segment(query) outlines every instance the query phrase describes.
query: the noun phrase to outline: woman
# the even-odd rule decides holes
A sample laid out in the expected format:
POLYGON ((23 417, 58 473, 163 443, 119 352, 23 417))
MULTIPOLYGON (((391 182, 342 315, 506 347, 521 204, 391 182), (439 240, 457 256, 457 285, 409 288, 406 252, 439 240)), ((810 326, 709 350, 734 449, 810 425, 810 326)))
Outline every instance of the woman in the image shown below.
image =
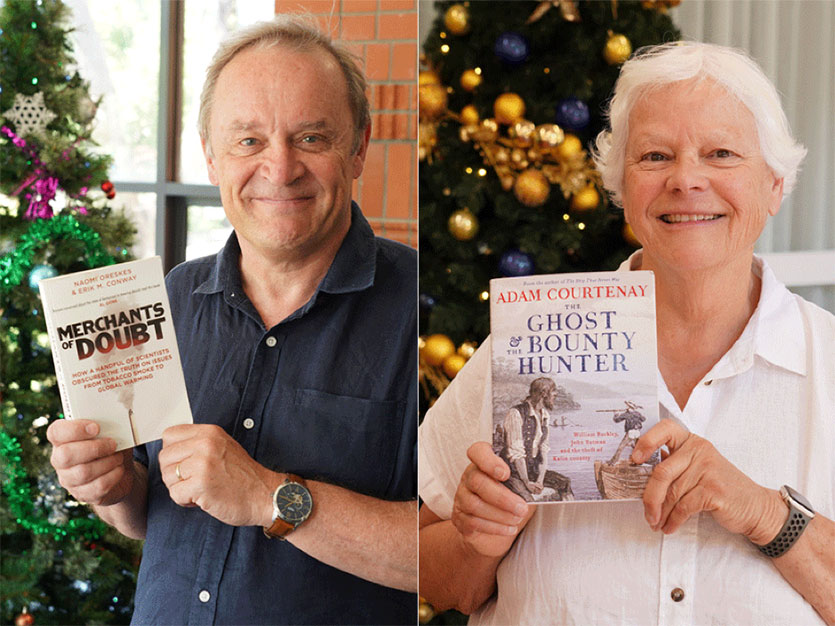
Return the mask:
POLYGON ((472 614, 471 623, 555 624, 570 623, 736 623, 835 624, 835 435, 835 317, 787 291, 753 250, 755 241, 794 184, 805 150, 793 140, 775 88, 752 61, 735 50, 702 43, 675 43, 642 51, 623 66, 609 113, 611 130, 598 136, 596 158, 605 186, 644 246, 622 265, 621 270, 652 269, 656 276, 660 413, 664 419, 641 437, 631 457, 639 464, 664 445, 670 452, 654 471, 641 502, 529 506, 500 483, 510 472, 488 445, 490 420, 489 341, 483 345, 428 414, 420 431, 421 553, 421 593, 440 610, 453 606, 472 614), (802 532, 782 531, 787 519, 807 520, 799 492, 805 494, 817 512, 802 532))

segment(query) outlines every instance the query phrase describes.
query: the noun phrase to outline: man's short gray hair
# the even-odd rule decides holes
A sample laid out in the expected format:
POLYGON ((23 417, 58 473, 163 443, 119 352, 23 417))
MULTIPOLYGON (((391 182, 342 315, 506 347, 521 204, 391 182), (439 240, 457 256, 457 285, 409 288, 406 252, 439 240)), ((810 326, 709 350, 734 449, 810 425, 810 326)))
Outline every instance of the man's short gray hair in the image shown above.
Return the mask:
POLYGON ((198 122, 199 134, 211 154, 209 135, 211 114, 216 84, 221 71, 238 53, 250 48, 270 48, 276 46, 286 46, 295 51, 310 52, 320 48, 331 54, 339 65, 346 80, 348 91, 349 105, 354 121, 353 153, 357 152, 362 144, 364 134, 370 122, 370 108, 366 93, 367 83, 359 64, 359 59, 345 48, 317 29, 311 18, 305 16, 280 14, 271 20, 257 23, 234 32, 221 43, 206 71, 206 77, 201 95, 198 122))
MULTIPOLYGON (((659 87, 692 79, 712 79, 739 100, 752 114, 755 120, 762 156, 776 177, 784 179, 783 196, 787 196, 795 185, 800 165, 807 150, 793 138, 778 92, 757 64, 743 51, 719 45, 699 42, 674 42, 640 49, 623 65, 608 107, 609 128, 598 135, 593 157, 605 187, 615 204, 621 207, 629 114, 640 99, 659 87)), ((671 111, 669 115, 686 115, 687 111, 671 111)))

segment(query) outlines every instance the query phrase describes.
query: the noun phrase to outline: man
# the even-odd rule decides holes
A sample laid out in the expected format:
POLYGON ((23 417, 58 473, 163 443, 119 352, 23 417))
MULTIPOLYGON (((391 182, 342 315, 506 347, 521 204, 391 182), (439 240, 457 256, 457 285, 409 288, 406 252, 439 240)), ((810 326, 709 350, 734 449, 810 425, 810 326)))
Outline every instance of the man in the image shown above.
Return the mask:
POLYGON ((571 492, 569 480, 555 472, 547 470, 547 456, 550 449, 548 430, 549 411, 554 409, 557 393, 557 386, 551 378, 541 377, 531 382, 527 398, 509 410, 500 429, 500 441, 495 441, 497 452, 510 468, 510 477, 505 484, 528 501, 536 500, 546 486, 553 489, 555 494, 548 500, 566 500, 571 492))
POLYGON ((625 434, 612 458, 608 461, 609 465, 613 465, 618 462, 624 449, 628 446, 634 448, 640 436, 643 424, 646 419, 637 409, 640 407, 629 401, 625 401, 626 406, 626 410, 616 414, 613 418, 614 423, 624 422, 624 430, 625 434))
POLYGON ((351 197, 352 181, 361 174, 370 133, 365 81, 349 55, 299 20, 282 17, 244 30, 222 44, 209 67, 201 100, 200 131, 211 181, 220 187, 224 209, 235 230, 221 253, 176 267, 166 278, 195 424, 168 428, 161 439, 128 454, 114 454, 112 441, 95 438, 99 427, 88 421, 56 422, 49 428, 53 463, 64 486, 124 534, 146 540, 136 595, 133 623, 243 623, 247 624, 414 623, 416 602, 415 460, 416 420, 416 255, 410 248, 376 238, 351 197))

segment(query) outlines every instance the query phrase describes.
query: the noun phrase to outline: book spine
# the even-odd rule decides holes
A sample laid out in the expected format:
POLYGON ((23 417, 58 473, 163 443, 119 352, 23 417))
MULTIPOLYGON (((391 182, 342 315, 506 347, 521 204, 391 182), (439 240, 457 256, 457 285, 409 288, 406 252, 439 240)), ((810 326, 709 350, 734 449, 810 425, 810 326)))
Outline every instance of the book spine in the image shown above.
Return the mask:
POLYGON ((73 419, 67 384, 64 374, 61 360, 60 343, 55 325, 53 324, 49 299, 47 292, 43 291, 43 284, 40 293, 43 306, 44 316, 48 333, 59 391, 64 411, 64 419, 73 419))

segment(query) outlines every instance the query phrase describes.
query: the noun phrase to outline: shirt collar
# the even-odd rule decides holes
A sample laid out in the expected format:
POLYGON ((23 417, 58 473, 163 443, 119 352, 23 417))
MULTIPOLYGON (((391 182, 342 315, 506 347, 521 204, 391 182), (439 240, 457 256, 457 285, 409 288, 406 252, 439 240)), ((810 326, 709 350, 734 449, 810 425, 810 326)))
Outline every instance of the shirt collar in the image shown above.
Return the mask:
MULTIPOLYGON (((803 321, 796 299, 776 277, 768 265, 761 257, 753 255, 752 271, 762 280, 758 304, 741 335, 730 349, 707 375, 707 380, 731 376, 747 369, 752 365, 754 356, 758 356, 773 365, 801 375, 806 375, 806 342, 803 321)), ((640 269, 642 260, 642 250, 637 250, 619 266, 619 272, 640 269)))
MULTIPOLYGON (((376 241, 373 231, 356 203, 352 201, 351 212, 351 225, 328 271, 317 288, 316 295, 320 291, 331 293, 346 293, 365 289, 373 285, 376 266, 376 241)), ((241 252, 236 233, 233 231, 222 250, 216 255, 216 259, 208 278, 195 289, 195 293, 211 294, 230 290, 234 292, 242 292, 239 262, 241 252)), ((317 297, 313 295, 312 302, 317 297)))

